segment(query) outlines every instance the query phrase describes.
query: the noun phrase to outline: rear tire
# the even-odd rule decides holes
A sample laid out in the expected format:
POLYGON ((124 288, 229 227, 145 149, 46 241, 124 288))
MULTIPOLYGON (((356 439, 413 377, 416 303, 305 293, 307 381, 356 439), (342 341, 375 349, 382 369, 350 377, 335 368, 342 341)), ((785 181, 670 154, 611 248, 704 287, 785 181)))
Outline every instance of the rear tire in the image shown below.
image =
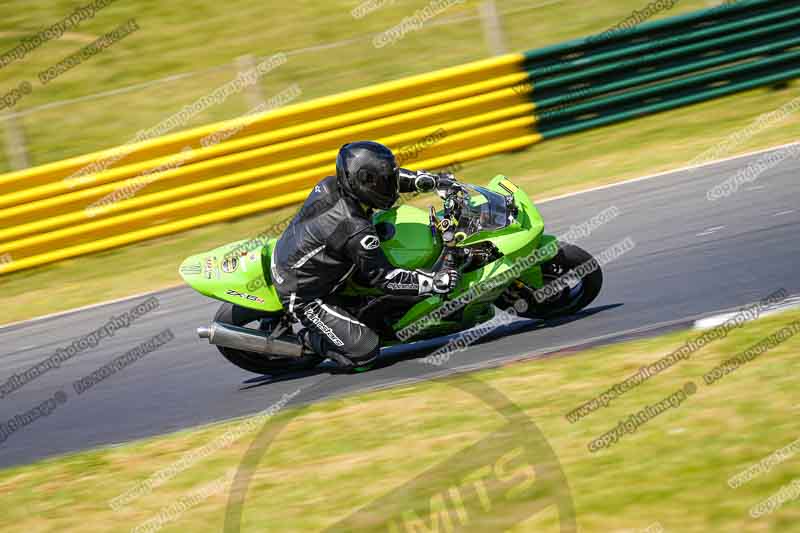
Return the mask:
MULTIPOLYGON (((528 308, 525 312, 518 313, 521 317, 543 319, 560 317, 576 313, 591 304, 600 293, 603 283, 603 275, 602 270, 598 264, 595 269, 581 279, 580 284, 573 288, 566 287, 557 294, 540 303, 535 299, 533 289, 525 287, 520 291, 519 297, 523 299, 528 308)), ((544 287, 583 264, 593 260, 592 255, 579 247, 571 244, 563 243, 556 257, 542 265, 544 287)))
MULTIPOLYGON (((216 346, 224 358, 236 366, 250 372, 258 374, 268 374, 272 375, 284 373, 295 372, 312 369, 321 362, 322 358, 316 355, 304 355, 298 358, 288 357, 271 359, 266 355, 224 347, 216 346)), ((270 316, 265 313, 241 307, 228 303, 222 303, 213 320, 226 324, 243 327, 251 323, 270 316)))

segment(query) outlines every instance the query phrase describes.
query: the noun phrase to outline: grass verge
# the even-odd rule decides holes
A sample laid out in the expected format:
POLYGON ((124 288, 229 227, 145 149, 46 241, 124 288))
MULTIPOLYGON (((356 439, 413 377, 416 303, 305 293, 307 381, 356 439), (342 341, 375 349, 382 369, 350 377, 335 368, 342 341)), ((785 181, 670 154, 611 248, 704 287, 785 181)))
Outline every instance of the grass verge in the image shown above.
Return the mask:
MULTIPOLYGON (((766 517, 751 519, 748 510, 800 476, 800 462, 792 457, 734 490, 726 480, 800 438, 797 421, 800 414, 795 377, 800 369, 800 335, 791 338, 711 386, 704 385, 703 374, 767 336, 800 320, 800 312, 792 311, 751 323, 710 345, 576 423, 568 423, 564 414, 678 347, 696 333, 684 332, 479 372, 470 375, 508 397, 539 427, 558 457, 570 487, 580 532, 635 531, 657 522, 667 531, 800 531, 800 503, 789 501, 766 517), (692 380, 698 390, 680 405, 659 415, 606 450, 590 454, 587 443, 612 429, 628 415, 664 399, 692 380)), ((487 501, 500 509, 495 498, 516 498, 510 492, 489 490, 489 501, 466 489, 458 472, 434 469, 503 427, 503 419, 480 398, 463 392, 463 376, 321 402, 299 413, 292 407, 277 414, 269 424, 287 423, 258 466, 245 504, 243 530, 320 531, 425 472, 426 485, 419 490, 393 494, 393 508, 413 512, 433 531, 428 509, 434 494, 425 487, 462 487, 464 508, 448 507, 453 522, 467 516, 469 531, 491 531, 507 515, 483 510, 487 501)), ((236 467, 253 438, 251 434, 212 454, 116 512, 107 507, 109 500, 242 422, 234 421, 101 450, 74 454, 0 472, 0 495, 4 504, 3 522, 21 531, 127 531, 236 467)), ((164 527, 163 531, 221 531, 227 495, 226 489, 205 497, 164 527)), ((524 518, 512 531, 557 531, 558 517, 551 509, 524 518)), ((486 457, 516 448, 517 443, 494 438, 483 448, 486 457)), ((514 463, 513 473, 522 473, 520 463, 514 463)), ((545 489, 533 495, 547 498, 545 489)), ((436 514, 444 530, 444 515, 436 514)))

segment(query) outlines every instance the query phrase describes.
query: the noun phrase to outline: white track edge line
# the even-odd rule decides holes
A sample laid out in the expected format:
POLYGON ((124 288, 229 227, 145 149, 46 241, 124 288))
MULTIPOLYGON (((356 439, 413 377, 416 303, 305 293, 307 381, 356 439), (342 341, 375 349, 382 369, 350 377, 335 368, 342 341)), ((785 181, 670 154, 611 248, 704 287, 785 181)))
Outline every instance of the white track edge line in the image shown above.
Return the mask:
POLYGON ((0 325, 0 333, 5 329, 27 324, 32 324, 37 322, 85 311, 100 307, 129 301, 145 297, 164 293, 171 290, 181 287, 181 285, 177 285, 168 287, 111 300, 66 310, 16 322, 0 325))
POLYGON ((546 203, 570 197, 634 183, 668 175, 689 171, 716 165, 778 150, 800 144, 799 140, 789 143, 762 149, 705 163, 678 168, 614 183, 604 185, 551 197, 535 201, 536 204, 546 203))
MULTIPOLYGON (((732 312, 716 314, 694 321, 693 329, 698 330, 708 330, 720 326, 732 318, 736 317, 739 313, 732 312)), ((797 298, 789 298, 787 302, 779 304, 760 313, 756 318, 746 320, 746 322, 754 322, 765 318, 770 317, 800 308, 800 301, 797 301, 797 298)))

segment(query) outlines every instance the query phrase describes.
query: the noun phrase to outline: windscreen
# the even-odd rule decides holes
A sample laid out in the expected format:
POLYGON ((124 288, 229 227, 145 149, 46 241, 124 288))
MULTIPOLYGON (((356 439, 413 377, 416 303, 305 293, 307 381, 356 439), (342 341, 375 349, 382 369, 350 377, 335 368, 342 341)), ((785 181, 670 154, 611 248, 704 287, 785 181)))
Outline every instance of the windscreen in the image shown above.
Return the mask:
POLYGON ((508 212, 505 198, 499 194, 482 187, 472 186, 465 186, 464 188, 468 196, 463 205, 463 210, 459 221, 458 230, 464 232, 469 236, 481 231, 505 228, 508 224, 508 212))

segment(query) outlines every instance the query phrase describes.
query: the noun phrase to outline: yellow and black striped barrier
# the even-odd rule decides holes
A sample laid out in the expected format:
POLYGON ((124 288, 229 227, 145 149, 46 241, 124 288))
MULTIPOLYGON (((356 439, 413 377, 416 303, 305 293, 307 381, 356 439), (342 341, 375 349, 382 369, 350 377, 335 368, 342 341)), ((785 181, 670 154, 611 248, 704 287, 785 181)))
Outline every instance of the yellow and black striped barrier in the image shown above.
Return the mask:
POLYGON ((519 54, 511 54, 329 96, 255 115, 217 123, 0 176, 0 275, 301 202, 317 180, 333 173, 337 148, 354 140, 377 140, 393 148, 406 167, 434 169, 526 147, 541 140, 601 126, 800 76, 800 7, 792 0, 744 0, 723 6, 519 54), (217 143, 207 143, 210 138, 224 139, 217 143))

